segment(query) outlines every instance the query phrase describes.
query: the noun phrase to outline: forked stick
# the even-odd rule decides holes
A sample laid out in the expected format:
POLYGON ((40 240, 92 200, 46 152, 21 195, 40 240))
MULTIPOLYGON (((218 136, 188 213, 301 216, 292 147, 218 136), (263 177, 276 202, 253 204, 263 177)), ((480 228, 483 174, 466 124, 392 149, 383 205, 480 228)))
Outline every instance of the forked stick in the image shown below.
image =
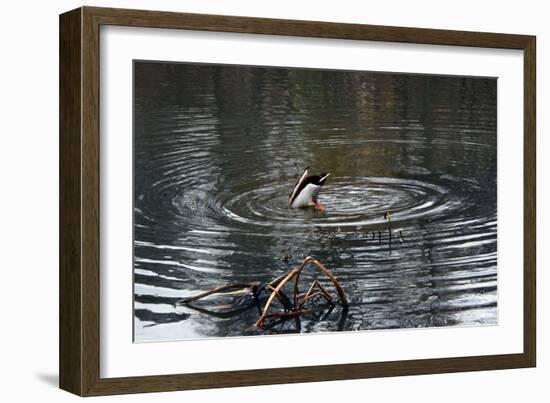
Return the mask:
POLYGON ((304 262, 310 261, 316 265, 326 276, 330 278, 336 290, 342 306, 347 308, 348 304, 346 297, 335 276, 325 267, 317 260, 311 256, 307 256, 304 262))
POLYGON ((275 293, 277 298, 286 309, 291 309, 292 305, 289 300, 287 296, 281 291, 283 290, 276 291, 276 288, 269 284, 267 286, 268 290, 269 289, 274 293, 275 293))
POLYGON ((277 285, 269 297, 265 305, 261 315, 255 324, 258 327, 262 327, 266 314, 274 299, 279 292, 286 283, 290 280, 298 273, 298 269, 296 268, 287 273, 287 274, 277 285))
POLYGON ((301 272, 307 263, 310 262, 314 263, 319 269, 322 272, 332 281, 338 295, 341 304, 344 308, 349 306, 344 293, 339 284, 335 276, 317 260, 311 256, 307 256, 299 266, 291 270, 277 285, 268 299, 264 307, 260 317, 255 324, 258 327, 262 327, 268 311, 274 299, 286 283, 296 276, 298 276, 295 282, 294 289, 294 306, 297 310, 299 306, 298 299, 299 292, 298 287, 298 279, 301 272))
POLYGON ((333 305, 334 305, 334 302, 330 294, 322 284, 317 281, 316 282, 317 287, 321 290, 321 291, 327 300, 333 305))
POLYGON ((308 291, 302 296, 301 294, 299 297, 301 296, 303 300, 307 300, 314 288, 316 283, 317 283, 317 280, 315 280, 310 284, 310 288, 309 286, 308 291))
POLYGON ((310 256, 309 256, 304 259, 304 261, 294 270, 297 270, 294 286, 294 305, 295 309, 297 309, 299 304, 298 297, 300 293, 299 290, 299 280, 301 272, 307 263, 310 256))
POLYGON ((322 296, 329 304, 334 306, 335 304, 330 294, 323 285, 316 280, 314 280, 311 284, 309 288, 307 293, 303 296, 299 306, 301 310, 305 304, 310 300, 318 296, 322 296), (320 291, 312 292, 316 286, 320 291))

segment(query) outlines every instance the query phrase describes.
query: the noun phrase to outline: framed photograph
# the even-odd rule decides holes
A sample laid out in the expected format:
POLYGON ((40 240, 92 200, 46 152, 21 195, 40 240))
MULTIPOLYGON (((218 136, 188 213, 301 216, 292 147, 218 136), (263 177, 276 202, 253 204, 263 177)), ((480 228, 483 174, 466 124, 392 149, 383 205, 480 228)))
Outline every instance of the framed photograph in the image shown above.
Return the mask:
POLYGON ((60 15, 60 388, 82 396, 532 367, 536 364, 535 219, 535 36, 84 7, 60 15))

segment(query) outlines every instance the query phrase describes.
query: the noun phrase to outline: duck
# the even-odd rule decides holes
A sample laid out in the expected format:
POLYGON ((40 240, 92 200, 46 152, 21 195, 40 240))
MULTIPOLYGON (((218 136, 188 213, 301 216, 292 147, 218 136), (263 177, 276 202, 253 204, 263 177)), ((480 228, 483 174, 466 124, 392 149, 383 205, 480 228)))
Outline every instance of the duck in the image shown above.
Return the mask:
POLYGON ((292 191, 288 199, 288 207, 292 209, 297 208, 305 208, 312 207, 319 210, 324 210, 324 206, 318 203, 318 195, 321 188, 324 184, 330 173, 322 173, 319 175, 309 176, 309 168, 308 166, 294 186, 292 191))

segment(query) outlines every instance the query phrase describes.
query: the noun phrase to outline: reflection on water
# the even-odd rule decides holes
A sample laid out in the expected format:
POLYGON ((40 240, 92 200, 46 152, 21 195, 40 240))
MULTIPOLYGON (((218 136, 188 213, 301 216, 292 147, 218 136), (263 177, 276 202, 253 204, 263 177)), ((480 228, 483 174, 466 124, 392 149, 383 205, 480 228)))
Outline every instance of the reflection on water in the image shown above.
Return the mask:
POLYGON ((258 309, 248 309, 229 317, 173 305, 174 301, 228 282, 269 281, 300 262, 309 253, 335 272, 351 303, 346 316, 338 308, 317 317, 310 316, 279 331, 316 332, 439 326, 497 324, 496 113, 496 79, 449 77, 293 69, 135 62, 134 135, 135 194, 134 219, 135 341, 257 334, 250 328, 258 317, 258 309), (327 211, 288 210, 287 197, 298 176, 308 164, 316 174, 322 171, 332 173, 318 198, 327 211), (403 238, 390 243, 376 234, 388 228, 383 216, 390 209, 393 228, 402 230, 403 238))

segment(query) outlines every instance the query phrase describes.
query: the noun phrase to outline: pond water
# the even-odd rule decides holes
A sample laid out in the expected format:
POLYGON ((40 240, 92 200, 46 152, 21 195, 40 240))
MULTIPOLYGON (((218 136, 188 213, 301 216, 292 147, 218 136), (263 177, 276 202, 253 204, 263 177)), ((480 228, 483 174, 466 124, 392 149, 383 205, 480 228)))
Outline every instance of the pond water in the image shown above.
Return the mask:
MULTIPOLYGON (((134 63, 134 225, 135 341, 302 332, 346 331, 421 327, 491 325, 497 324, 496 79, 256 67, 144 62, 134 63), (253 328, 260 312, 246 300, 236 309, 220 310, 216 296, 199 302, 196 306, 174 305, 176 301, 226 283, 267 282, 300 263, 308 255, 314 256, 336 275, 349 301, 349 310, 336 308, 283 323, 266 332, 253 328), (331 173, 319 196, 325 211, 290 209, 286 205, 293 186, 307 165, 313 174, 331 173), (383 216, 391 211, 391 225, 383 216)), ((303 274, 304 284, 322 276, 310 266, 303 274)))

